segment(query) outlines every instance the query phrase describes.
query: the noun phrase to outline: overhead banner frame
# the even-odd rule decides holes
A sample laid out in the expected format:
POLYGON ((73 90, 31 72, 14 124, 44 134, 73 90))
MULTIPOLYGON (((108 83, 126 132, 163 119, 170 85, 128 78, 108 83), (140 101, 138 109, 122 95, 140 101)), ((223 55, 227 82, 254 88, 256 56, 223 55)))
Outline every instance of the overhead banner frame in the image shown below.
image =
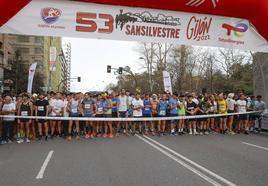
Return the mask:
POLYGON ((104 5, 98 4, 75 2, 77 1, 55 0, 51 1, 33 0, 28 4, 5 24, 0 29, 0 33, 6 33, 32 35, 56 36, 91 38, 132 41, 145 42, 168 43, 203 46, 212 46, 257 51, 268 52, 268 45, 266 40, 260 35, 255 30, 248 20, 227 17, 202 14, 170 11, 151 9, 104 5))

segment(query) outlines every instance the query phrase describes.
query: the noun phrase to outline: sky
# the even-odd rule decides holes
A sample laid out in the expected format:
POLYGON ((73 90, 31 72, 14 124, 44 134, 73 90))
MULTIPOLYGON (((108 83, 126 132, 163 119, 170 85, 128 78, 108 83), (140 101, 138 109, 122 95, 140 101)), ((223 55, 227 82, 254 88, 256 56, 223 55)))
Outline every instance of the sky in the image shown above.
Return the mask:
POLYGON ((139 53, 137 52, 138 44, 137 42, 117 41, 110 40, 92 39, 70 38, 63 38, 63 43, 71 43, 71 78, 81 77, 81 83, 79 83, 75 80, 71 80, 71 91, 77 92, 79 91, 83 92, 90 91, 100 91, 104 90, 106 86, 110 83, 116 83, 116 75, 113 73, 110 74, 106 73, 107 69, 107 65, 111 65, 113 69, 114 68, 123 67, 128 65, 134 73, 140 70, 139 60, 139 53))

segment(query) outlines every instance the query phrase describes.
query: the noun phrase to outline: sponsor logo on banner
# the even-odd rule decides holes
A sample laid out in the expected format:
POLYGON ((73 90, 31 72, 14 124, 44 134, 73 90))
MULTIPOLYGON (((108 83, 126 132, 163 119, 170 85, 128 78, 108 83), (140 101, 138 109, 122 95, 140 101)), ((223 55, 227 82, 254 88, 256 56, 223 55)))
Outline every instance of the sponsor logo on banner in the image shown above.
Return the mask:
POLYGON ((227 35, 229 36, 233 33, 234 36, 239 37, 243 37, 245 32, 248 30, 248 25, 244 23, 239 23, 234 26, 233 26, 229 24, 224 23, 222 26, 223 28, 227 30, 227 35))
POLYGON ((51 7, 48 7, 41 9, 41 17, 43 21, 46 24, 39 24, 38 27, 45 28, 63 29, 65 29, 65 27, 64 26, 54 25, 54 23, 56 23, 58 21, 62 14, 62 11, 59 9, 51 7))
POLYGON ((123 31, 126 35, 133 36, 158 37, 156 38, 170 38, 179 39, 180 37, 180 30, 179 26, 181 25, 180 20, 180 18, 175 18, 172 16, 168 16, 161 13, 160 13, 156 15, 152 15, 149 11, 145 11, 140 13, 136 13, 128 12, 124 13, 123 10, 120 10, 120 14, 116 15, 115 21, 116 29, 123 31))
POLYGON ((56 22, 59 18, 61 15, 61 10, 55 8, 49 7, 47 8, 43 8, 41 11, 41 16, 44 22, 48 24, 52 24, 56 22))
POLYGON ((199 18, 196 16, 192 16, 190 19, 189 23, 188 23, 186 35, 188 40, 193 40, 197 41, 208 40, 210 39, 210 35, 209 33, 212 20, 212 18, 206 17, 199 18))
POLYGON ((245 43, 242 39, 246 32, 248 31, 249 25, 245 23, 239 23, 234 26, 229 24, 225 23, 223 24, 222 25, 222 29, 224 29, 227 36, 229 36, 229 38, 225 38, 219 37, 219 41, 222 42, 226 43, 230 43, 238 45, 244 45, 245 43), (233 39, 233 38, 237 38, 238 39, 233 39))
MULTIPOLYGON (((205 0, 187 0, 186 6, 187 5, 188 6, 197 7, 201 5, 207 1, 205 0)), ((210 0, 214 8, 216 8, 218 3, 219 3, 219 0, 210 0)))

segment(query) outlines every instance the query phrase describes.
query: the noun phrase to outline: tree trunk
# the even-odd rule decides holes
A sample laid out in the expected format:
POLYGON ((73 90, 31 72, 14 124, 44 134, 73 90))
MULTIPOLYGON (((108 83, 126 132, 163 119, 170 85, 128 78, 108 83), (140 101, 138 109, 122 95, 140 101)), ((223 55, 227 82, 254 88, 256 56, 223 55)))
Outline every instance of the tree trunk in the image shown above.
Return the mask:
POLYGON ((262 95, 264 101, 268 104, 268 53, 256 53, 254 54, 253 55, 253 75, 254 93, 256 95, 262 95))

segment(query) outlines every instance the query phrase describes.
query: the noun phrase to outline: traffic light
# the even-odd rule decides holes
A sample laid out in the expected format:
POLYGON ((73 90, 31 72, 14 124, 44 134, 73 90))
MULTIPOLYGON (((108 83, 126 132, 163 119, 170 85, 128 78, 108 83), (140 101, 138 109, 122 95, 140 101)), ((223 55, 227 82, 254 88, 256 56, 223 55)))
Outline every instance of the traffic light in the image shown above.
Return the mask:
POLYGON ((123 72, 123 68, 121 67, 119 67, 118 73, 121 75, 123 72))
POLYGON ((79 82, 81 82, 81 77, 78 77, 77 80, 79 82))
POLYGON ((107 65, 107 73, 111 73, 111 69, 112 70, 110 65, 107 65))

